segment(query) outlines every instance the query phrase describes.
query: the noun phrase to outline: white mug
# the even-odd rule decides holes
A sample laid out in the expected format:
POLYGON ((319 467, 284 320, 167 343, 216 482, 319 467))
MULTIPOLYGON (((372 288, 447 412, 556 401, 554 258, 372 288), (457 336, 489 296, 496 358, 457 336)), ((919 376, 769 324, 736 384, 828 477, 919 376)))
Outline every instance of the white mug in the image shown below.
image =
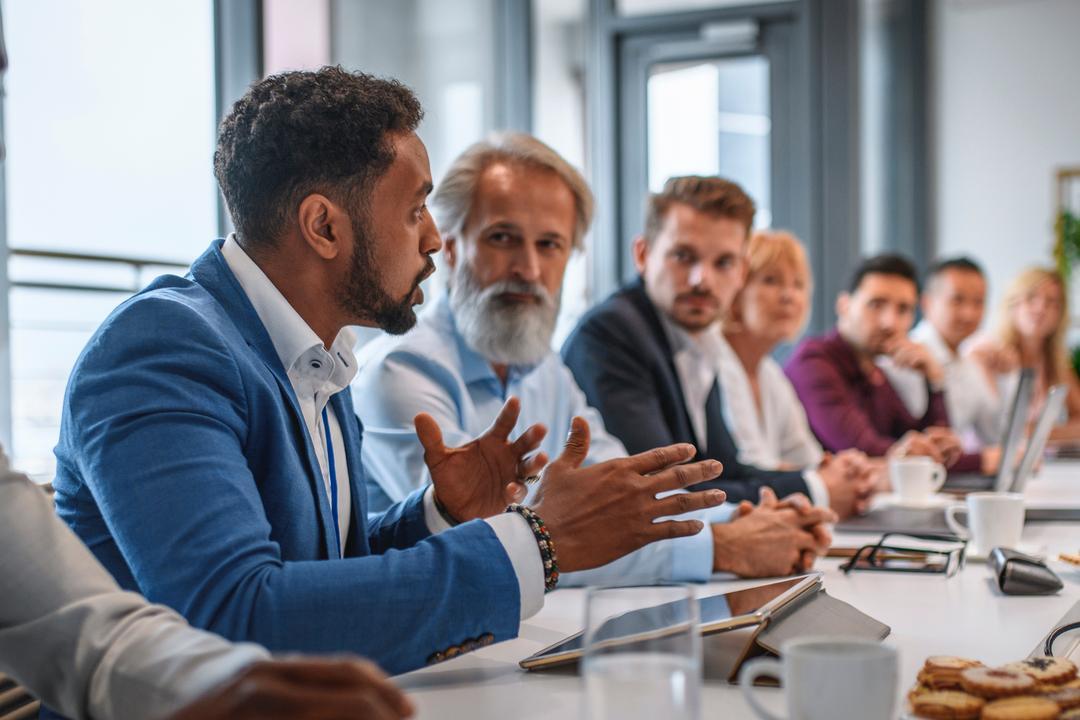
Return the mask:
POLYGON ((740 672, 739 681, 743 695, 757 716, 766 720, 891 720, 896 701, 898 680, 898 657, 895 649, 871 640, 847 638, 807 637, 789 641, 781 647, 781 661, 773 658, 758 658, 747 663, 740 672), (779 677, 784 688, 787 716, 778 716, 761 705, 754 688, 755 679, 763 675, 779 677))
POLYGON ((945 520, 950 529, 961 538, 970 540, 972 545, 971 554, 978 557, 988 556, 993 547, 1017 548, 1020 542, 1025 516, 1023 496, 1017 493, 978 492, 967 495, 965 504, 953 505, 946 509, 945 520), (956 518, 956 513, 966 508, 967 512, 967 526, 960 524, 956 518))
POLYGON ((889 466, 890 478, 894 492, 902 503, 925 504, 940 490, 946 480, 946 468, 927 457, 918 456, 890 459, 889 466))

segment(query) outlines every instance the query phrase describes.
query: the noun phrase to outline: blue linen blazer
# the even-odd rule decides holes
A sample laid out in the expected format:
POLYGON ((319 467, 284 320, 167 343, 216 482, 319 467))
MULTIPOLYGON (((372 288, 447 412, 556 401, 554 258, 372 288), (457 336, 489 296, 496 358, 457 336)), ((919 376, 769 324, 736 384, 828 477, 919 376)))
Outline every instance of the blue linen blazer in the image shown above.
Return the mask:
POLYGON ((727 492, 729 502, 758 501, 760 487, 769 486, 781 497, 796 492, 809 493, 801 472, 764 470, 738 461, 738 450, 723 418, 719 382, 714 387, 706 407, 707 436, 704 448, 697 442, 675 365, 673 353, 656 310, 646 292, 642 281, 638 279, 617 291, 583 316, 562 347, 562 355, 591 406, 600 411, 607 430, 620 439, 629 453, 640 453, 656 447, 676 443, 690 443, 698 447, 695 461, 710 459, 719 460, 725 468, 718 479, 695 485, 692 490, 718 488, 727 492))
POLYGON ((519 585, 509 558, 489 524, 477 520, 433 536, 425 524, 420 490, 384 512, 367 517, 365 476, 361 456, 362 429, 347 390, 330 400, 344 435, 352 500, 352 519, 342 559, 319 466, 292 387, 264 326, 222 257, 219 239, 193 264, 187 277, 163 276, 114 311, 90 340, 71 374, 64 403, 55 482, 57 511, 123 586, 176 609, 193 624, 238 641, 254 641, 276 651, 354 652, 369 656, 393 674, 411 670, 453 648, 515 637, 520 620, 519 585))

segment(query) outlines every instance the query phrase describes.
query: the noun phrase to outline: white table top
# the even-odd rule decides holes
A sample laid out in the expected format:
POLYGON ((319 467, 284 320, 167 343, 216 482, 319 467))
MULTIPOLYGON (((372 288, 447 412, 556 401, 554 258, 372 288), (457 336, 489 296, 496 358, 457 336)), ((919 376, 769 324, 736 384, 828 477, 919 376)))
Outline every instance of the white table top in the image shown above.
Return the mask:
MULTIPOLYGON (((1060 523, 1027 524, 1022 542, 1044 547, 1052 566, 1065 581, 1065 589, 1054 597, 1008 597, 999 593, 985 565, 970 564, 954 577, 858 572, 846 576, 838 570, 839 560, 822 559, 817 568, 825 572, 824 584, 829 593, 892 627, 887 643, 899 649, 901 672, 900 696, 907 692, 927 656, 936 654, 963 655, 994 665, 1025 658, 1052 627, 1080 598, 1080 570, 1055 560, 1059 552, 1080 552, 1080 525, 1060 523)), ((543 611, 521 625, 520 637, 396 679, 418 705, 418 718, 505 718, 541 720, 583 718, 581 679, 567 671, 523 672, 516 663, 582 628, 584 590, 567 589, 548 594, 543 611)), ((1051 463, 1029 484, 1025 494, 1031 505, 1080 505, 1080 461, 1051 463)), ((738 689, 720 681, 707 680, 703 688, 702 718, 753 718, 738 689)), ((699 587, 699 595, 714 594, 763 581, 718 581, 699 587)), ((857 545, 864 537, 842 534, 835 542, 845 546, 857 545)), ((780 710, 779 691, 763 689, 776 708, 780 710)))

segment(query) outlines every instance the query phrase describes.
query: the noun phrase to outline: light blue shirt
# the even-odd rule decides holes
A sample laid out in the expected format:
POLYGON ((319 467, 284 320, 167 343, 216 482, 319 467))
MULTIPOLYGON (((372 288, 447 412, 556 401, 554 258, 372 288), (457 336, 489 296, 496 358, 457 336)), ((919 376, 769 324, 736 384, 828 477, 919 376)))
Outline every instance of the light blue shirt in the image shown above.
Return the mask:
MULTIPOLYGON (((465 444, 488 429, 509 396, 518 396, 522 410, 513 436, 540 422, 549 430, 540 448, 553 459, 559 456, 573 416, 581 416, 590 424, 591 440, 586 465, 628 455, 621 442, 606 432, 600 414, 586 403, 585 397, 559 356, 553 351, 533 367, 511 366, 505 387, 487 360, 467 346, 457 330, 445 294, 422 313, 416 327, 405 336, 380 338, 366 346, 357 358, 361 368, 353 384, 355 404, 364 428, 362 458, 370 479, 369 498, 371 511, 381 510, 431 481, 412 421, 419 412, 428 412, 439 424, 447 447, 465 444)), ((707 528, 694 536, 654 543, 599 569, 563 575, 560 584, 641 584, 670 581, 705 581, 712 575, 713 557, 712 533, 707 528)), ((728 522, 735 506, 725 506, 687 515, 707 522, 728 522)))

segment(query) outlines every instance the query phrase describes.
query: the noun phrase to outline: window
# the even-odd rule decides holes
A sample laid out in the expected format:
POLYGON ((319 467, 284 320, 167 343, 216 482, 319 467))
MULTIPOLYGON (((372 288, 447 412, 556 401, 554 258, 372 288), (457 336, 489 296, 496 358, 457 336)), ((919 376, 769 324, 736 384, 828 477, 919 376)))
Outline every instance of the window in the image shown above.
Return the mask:
POLYGON ((215 130, 214 37, 212 2, 117 0, 102 4, 72 3, 58 0, 3 3, 10 68, 6 81, 5 113, 7 237, 9 247, 12 452, 16 463, 40 480, 51 480, 63 393, 71 367, 90 334, 123 298, 161 270, 141 261, 159 262, 177 272, 199 255, 217 232, 216 187, 211 169, 215 130), (57 257, 51 253, 113 257, 115 262, 57 257), (79 289, 88 287, 109 288, 113 291, 79 289))

